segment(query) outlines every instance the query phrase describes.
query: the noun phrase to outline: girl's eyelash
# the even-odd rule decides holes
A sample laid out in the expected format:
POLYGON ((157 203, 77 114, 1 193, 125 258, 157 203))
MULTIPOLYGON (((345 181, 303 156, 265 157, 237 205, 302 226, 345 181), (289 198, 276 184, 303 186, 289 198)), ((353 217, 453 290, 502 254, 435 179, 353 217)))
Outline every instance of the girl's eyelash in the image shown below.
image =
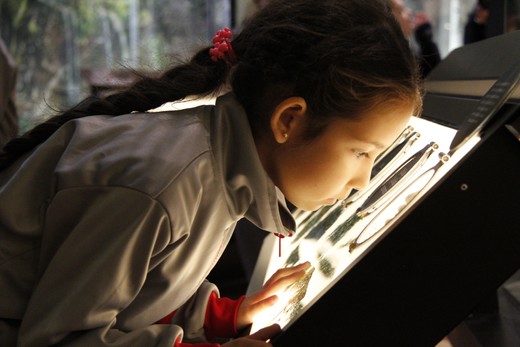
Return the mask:
POLYGON ((369 156, 368 152, 358 151, 360 150, 355 150, 354 153, 357 159, 358 158, 363 158, 361 157, 369 158, 369 156))

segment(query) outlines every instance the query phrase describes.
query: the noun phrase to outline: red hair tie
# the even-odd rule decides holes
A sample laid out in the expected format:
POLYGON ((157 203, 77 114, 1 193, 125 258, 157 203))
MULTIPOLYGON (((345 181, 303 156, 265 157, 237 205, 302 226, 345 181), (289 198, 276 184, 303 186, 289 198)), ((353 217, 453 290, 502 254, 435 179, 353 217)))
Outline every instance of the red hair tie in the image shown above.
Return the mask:
POLYGON ((232 37, 232 33, 229 28, 225 28, 221 30, 218 30, 212 40, 214 47, 209 50, 209 52, 212 61, 217 62, 218 60, 222 60, 226 62, 230 66, 237 62, 237 58, 234 52, 230 41, 232 37))

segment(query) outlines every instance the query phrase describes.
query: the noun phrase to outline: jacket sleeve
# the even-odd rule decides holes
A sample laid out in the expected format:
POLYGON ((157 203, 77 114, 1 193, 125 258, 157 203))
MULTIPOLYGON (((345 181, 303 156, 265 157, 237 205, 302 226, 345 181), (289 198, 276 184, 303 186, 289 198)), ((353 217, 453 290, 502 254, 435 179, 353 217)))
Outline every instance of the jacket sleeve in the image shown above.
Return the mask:
MULTIPOLYGON (((183 330, 177 325, 162 325, 145 322, 134 328, 122 327, 117 315, 126 308, 138 294, 145 281, 151 257, 169 244, 171 236, 171 224, 161 205, 156 201, 141 193, 127 188, 71 188, 58 192, 41 217, 45 218, 39 265, 39 275, 22 321, 19 333, 19 346, 46 346, 59 343, 66 346, 157 346, 172 347, 180 336, 182 340, 183 330)), ((158 319, 163 313, 158 313, 158 319)))
POLYGON ((217 287, 213 284, 206 280, 202 284, 197 291, 185 304, 180 307, 172 318, 170 323, 175 325, 184 326, 184 341, 195 343, 206 342, 207 338, 205 334, 204 327, 205 318, 208 304, 211 293, 215 292, 218 293, 217 287))
POLYGON ((207 281, 205 281, 194 295, 178 310, 172 316, 170 323, 179 325, 184 327, 185 341, 194 342, 202 342, 211 341, 217 338, 230 338, 239 336, 236 326, 238 310, 245 296, 243 296, 236 300, 220 297, 218 289, 215 285, 207 281))

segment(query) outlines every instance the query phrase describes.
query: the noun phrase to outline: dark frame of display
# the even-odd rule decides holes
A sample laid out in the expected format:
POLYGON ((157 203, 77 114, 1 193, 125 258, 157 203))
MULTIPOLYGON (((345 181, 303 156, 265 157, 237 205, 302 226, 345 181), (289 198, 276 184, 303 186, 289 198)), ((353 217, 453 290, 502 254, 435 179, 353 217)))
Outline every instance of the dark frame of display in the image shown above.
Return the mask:
MULTIPOLYGON (((416 204, 392 226, 391 231, 379 242, 293 323, 271 342, 276 346, 433 346, 445 336, 520 267, 520 143, 505 126, 520 118, 520 100, 514 97, 501 109, 485 131, 481 141, 416 204)), ((495 79, 516 60, 520 59, 520 33, 512 33, 455 50, 432 74, 432 80, 464 80, 495 79), (482 64, 478 74, 471 73, 476 68, 472 60, 482 64), (469 72, 465 74, 456 64, 463 62, 469 72), (504 60, 498 52, 509 52, 509 57, 504 60), (457 77, 449 72, 454 69, 458 71, 457 77)), ((478 95, 450 95, 440 90, 425 96, 425 118, 442 124, 451 123, 456 127, 460 122, 457 117, 445 118, 451 114, 460 114, 478 103, 478 95)))

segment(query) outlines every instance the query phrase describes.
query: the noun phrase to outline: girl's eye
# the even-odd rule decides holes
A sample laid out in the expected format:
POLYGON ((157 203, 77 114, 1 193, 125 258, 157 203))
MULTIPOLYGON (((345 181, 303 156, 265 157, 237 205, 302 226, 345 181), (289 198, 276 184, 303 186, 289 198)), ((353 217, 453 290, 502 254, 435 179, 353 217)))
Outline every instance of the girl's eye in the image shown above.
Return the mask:
POLYGON ((356 157, 356 158, 360 159, 361 158, 369 158, 369 156, 368 152, 366 152, 355 150, 354 153, 356 157))

